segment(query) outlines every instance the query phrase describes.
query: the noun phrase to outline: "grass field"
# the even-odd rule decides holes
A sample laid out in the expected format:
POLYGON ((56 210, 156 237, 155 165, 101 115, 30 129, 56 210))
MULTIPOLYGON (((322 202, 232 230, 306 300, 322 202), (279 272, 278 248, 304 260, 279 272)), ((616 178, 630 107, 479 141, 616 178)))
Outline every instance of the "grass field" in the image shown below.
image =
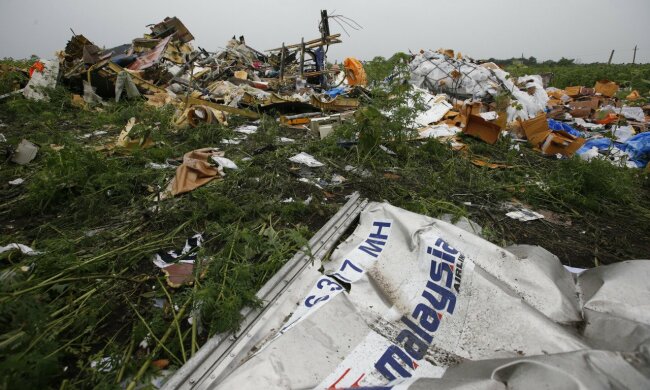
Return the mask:
MULTIPOLYGON (((577 158, 562 160, 544 157, 523 144, 518 151, 505 139, 492 146, 466 137, 467 150, 456 151, 437 141, 409 141, 403 127, 413 112, 402 112, 389 119, 377 114, 381 108, 401 107, 399 99, 389 100, 377 92, 358 116, 357 128, 342 126, 334 136, 321 141, 306 131, 280 127, 272 117, 261 118, 258 132, 237 146, 220 144, 243 120, 231 117, 229 126, 214 125, 178 130, 171 125, 173 108, 154 109, 139 101, 112 103, 98 111, 73 107, 70 92, 58 87, 47 104, 14 97, 0 101, 0 132, 8 139, 2 150, 24 138, 41 146, 36 160, 22 167, 4 160, 0 166, 0 245, 17 242, 45 253, 29 257, 14 251, 0 254, 0 388, 111 388, 134 379, 149 379, 160 371, 150 361, 169 360, 169 369, 181 366, 213 333, 237 328, 241 307, 254 304, 257 289, 344 204, 346 195, 359 190, 363 196, 435 217, 447 213, 455 217, 466 216, 483 226, 485 238, 500 245, 519 244, 540 245, 557 255, 564 264, 584 267, 646 257, 650 250, 650 179, 645 171, 619 168, 602 161, 584 162, 577 158), (157 203, 154 195, 173 175, 173 170, 157 170, 146 167, 206 146, 218 146, 241 168, 190 193, 157 203), (200 255, 206 261, 195 272, 201 276, 194 285, 171 289, 151 260, 155 252, 182 247, 186 238, 200 232, 206 237, 200 255), (115 140, 131 116, 157 142, 153 148, 130 150, 97 150, 115 140), (519 202, 550 216, 543 220, 525 224, 505 217, 503 202, 519 202), (288 158, 303 150, 327 165, 323 168, 307 169, 291 163, 288 158), (337 141, 348 138, 356 129, 365 134, 358 145, 344 146, 337 141), (473 159, 508 165, 508 169, 492 169, 472 164, 473 159), (368 171, 369 175, 345 171, 347 164, 368 171), (334 173, 347 178, 342 184, 330 184, 334 173), (322 189, 297 179, 322 180, 322 189), (12 187, 7 181, 23 178, 24 184, 12 187), (377 147, 382 144, 396 152, 393 156, 377 147), (278 137, 295 138, 295 143, 282 143, 278 137), (106 134, 84 136, 101 130, 106 134)), ((384 78, 393 66, 378 62, 371 72, 374 79, 384 78)), ((602 77, 595 72, 568 84, 589 84, 590 77, 602 77)), ((557 70, 556 83, 564 82, 564 71, 557 70)))

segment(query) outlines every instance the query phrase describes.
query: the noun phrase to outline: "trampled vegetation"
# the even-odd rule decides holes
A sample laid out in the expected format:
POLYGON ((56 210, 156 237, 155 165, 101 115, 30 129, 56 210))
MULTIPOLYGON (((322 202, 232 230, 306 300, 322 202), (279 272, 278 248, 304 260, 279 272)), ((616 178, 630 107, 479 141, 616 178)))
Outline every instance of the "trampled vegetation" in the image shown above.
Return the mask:
MULTIPOLYGON (((453 219, 464 215, 482 225, 484 237, 502 246, 514 243, 540 245, 557 255, 567 265, 586 267, 648 256, 650 245, 650 179, 644 170, 619 168, 604 161, 584 162, 577 157, 561 160, 543 156, 523 144, 518 149, 505 139, 492 146, 461 135, 467 147, 459 152, 436 140, 410 141, 409 130, 415 111, 404 106, 409 92, 396 76, 387 86, 381 83, 405 57, 398 55, 388 60, 376 58, 366 68, 374 90, 356 116, 356 126, 339 126, 334 135, 322 140, 305 131, 281 127, 272 116, 261 118, 258 132, 235 146, 222 144, 244 120, 232 117, 228 126, 214 124, 179 130, 171 126, 172 108, 155 109, 140 101, 113 103, 98 110, 86 110, 73 106, 70 93, 61 87, 50 92, 50 102, 35 102, 12 96, 0 102, 0 131, 12 146, 24 138, 41 146, 36 160, 24 166, 2 161, 0 175, 0 244, 22 243, 44 253, 32 257, 13 251, 0 254, 0 368, 4 376, 0 388, 115 388, 120 384, 150 380, 164 368, 179 368, 212 334, 237 328, 240 308, 257 304, 254 293, 338 210, 351 192, 360 191, 363 196, 435 217, 450 213, 453 219), (147 165, 178 158, 190 150, 218 145, 240 169, 182 196, 158 202, 155 195, 173 175, 173 169, 154 169, 147 165), (182 247, 186 239, 197 233, 204 234, 193 284, 174 288, 167 284, 163 273, 151 263, 155 253, 182 247), (153 148, 126 150, 108 148, 132 116, 155 142, 153 148), (518 202, 546 212, 549 217, 533 225, 511 220, 504 215, 503 202, 518 202), (307 169, 287 161, 297 152, 307 152, 326 165, 322 168, 307 169), (502 165, 508 168, 477 167, 476 160, 502 165), (20 177, 26 182, 15 187, 6 183, 20 177), (344 182, 331 180, 335 174, 345 176, 344 182), (284 143, 279 137, 293 138, 296 142, 284 143), (358 142, 353 142, 354 132, 361 132, 358 142)), ((558 87, 573 84, 593 85, 593 79, 608 78, 646 92, 650 66, 604 68, 600 65, 570 65, 549 68, 558 87)), ((544 72, 544 67, 515 70, 524 73, 544 72)))

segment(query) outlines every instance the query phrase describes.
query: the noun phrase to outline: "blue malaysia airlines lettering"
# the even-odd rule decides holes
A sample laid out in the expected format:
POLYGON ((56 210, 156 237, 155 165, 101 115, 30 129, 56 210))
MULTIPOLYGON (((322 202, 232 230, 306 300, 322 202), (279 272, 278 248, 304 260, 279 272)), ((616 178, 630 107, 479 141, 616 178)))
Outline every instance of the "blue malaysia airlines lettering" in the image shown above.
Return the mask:
POLYGON ((390 236, 392 220, 388 219, 379 219, 373 221, 370 232, 366 238, 347 254, 340 266, 333 274, 321 276, 282 329, 278 333, 276 337, 284 333, 313 313, 337 295, 345 290, 340 282, 353 283, 359 280, 365 273, 367 268, 374 264, 385 249, 390 236))
POLYGON ((456 297, 460 288, 462 269, 465 257, 441 238, 437 238, 433 246, 427 246, 427 258, 430 262, 429 278, 421 294, 423 301, 416 306, 410 315, 401 317, 404 328, 397 336, 396 343, 390 346, 374 365, 375 369, 390 381, 394 380, 398 377, 411 377, 411 373, 405 367, 417 368, 419 360, 423 359, 429 347, 433 341, 433 335, 438 329, 444 313, 453 315, 456 303, 456 297))
POLYGON ((374 263, 385 248, 389 238, 392 224, 392 220, 375 220, 372 224, 372 229, 367 238, 348 254, 337 271, 330 275, 341 281, 348 283, 356 282, 364 274, 366 269, 374 263))

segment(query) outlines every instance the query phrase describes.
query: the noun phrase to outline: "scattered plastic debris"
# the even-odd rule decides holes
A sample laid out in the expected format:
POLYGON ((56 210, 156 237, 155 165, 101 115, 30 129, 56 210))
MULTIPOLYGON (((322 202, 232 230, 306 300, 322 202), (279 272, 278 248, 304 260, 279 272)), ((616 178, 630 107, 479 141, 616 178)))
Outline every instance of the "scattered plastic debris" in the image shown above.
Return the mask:
POLYGON ((314 168, 318 167, 322 167, 326 164, 321 163, 312 156, 304 152, 302 152, 288 159, 290 160, 290 161, 308 166, 314 168))

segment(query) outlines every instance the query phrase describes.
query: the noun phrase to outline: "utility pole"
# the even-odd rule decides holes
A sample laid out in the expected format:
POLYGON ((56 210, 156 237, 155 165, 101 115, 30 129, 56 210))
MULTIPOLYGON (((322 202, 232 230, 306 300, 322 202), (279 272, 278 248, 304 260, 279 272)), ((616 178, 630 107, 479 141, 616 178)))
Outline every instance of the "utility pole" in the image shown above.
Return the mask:
POLYGON ((614 54, 615 49, 614 51, 614 48, 611 52, 608 62, 608 65, 610 65, 614 54))
POLYGON ((636 44, 634 48, 633 61, 632 59, 632 64, 635 64, 635 61, 637 49, 637 45, 636 44))

